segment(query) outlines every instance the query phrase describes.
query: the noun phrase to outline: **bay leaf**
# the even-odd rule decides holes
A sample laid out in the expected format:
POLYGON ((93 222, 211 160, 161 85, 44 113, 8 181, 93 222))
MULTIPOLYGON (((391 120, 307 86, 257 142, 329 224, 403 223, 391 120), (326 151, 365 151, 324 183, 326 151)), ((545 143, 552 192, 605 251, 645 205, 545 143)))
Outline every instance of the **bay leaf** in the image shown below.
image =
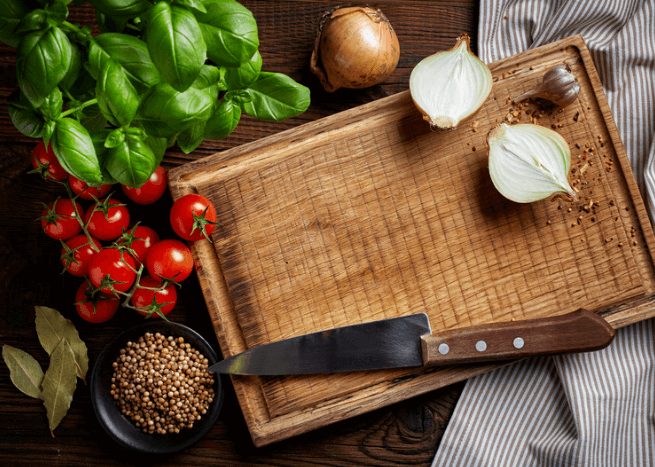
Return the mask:
POLYGON ((2 350, 2 356, 10 371, 10 379, 19 390, 30 397, 40 398, 41 392, 41 386, 44 375, 39 363, 28 353, 20 349, 7 345, 3 345, 2 350))
POLYGON ((73 351, 66 338, 62 338, 50 356, 50 364, 43 378, 41 397, 47 412, 47 416, 51 434, 66 414, 72 401, 77 382, 77 374, 78 368, 75 361, 75 356, 73 351))
POLYGON ((77 375, 86 383, 85 379, 89 364, 86 344, 81 339, 73 323, 62 315, 55 309, 43 306, 36 306, 36 317, 35 321, 38 337, 41 344, 48 354, 51 355, 62 339, 66 338, 75 356, 75 361, 77 368, 77 375))

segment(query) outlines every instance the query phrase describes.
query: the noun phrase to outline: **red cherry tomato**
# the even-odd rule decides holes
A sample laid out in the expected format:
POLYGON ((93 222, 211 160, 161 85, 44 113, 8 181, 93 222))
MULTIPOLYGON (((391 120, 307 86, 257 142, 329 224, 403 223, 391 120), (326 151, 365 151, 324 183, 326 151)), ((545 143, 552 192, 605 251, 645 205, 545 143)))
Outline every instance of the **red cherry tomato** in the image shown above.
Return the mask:
POLYGON ((131 298, 131 302, 134 307, 140 308, 139 313, 148 316, 160 316, 158 309, 163 315, 167 315, 175 306, 177 299, 177 291, 174 284, 167 284, 162 290, 156 291, 150 289, 162 288, 164 282, 159 281, 150 276, 143 276, 139 282, 139 288, 137 288, 131 298))
POLYGON ((124 245, 129 246, 134 252, 133 256, 138 265, 145 261, 148 252, 152 246, 160 240, 159 235, 152 229, 148 227, 139 225, 131 229, 126 233, 122 235, 118 242, 119 245, 124 245))
POLYGON ((189 241, 196 241, 205 237, 209 237, 213 231, 217 220, 215 209, 213 205, 208 199, 201 195, 195 194, 188 194, 175 201, 170 213, 170 221, 174 231, 182 238, 189 241))
POLYGON ((56 180, 65 180, 69 175, 59 162, 50 145, 49 144, 47 150, 43 140, 34 148, 32 155, 32 159, 31 159, 33 167, 38 170, 48 178, 56 180))
POLYGON ((167 175, 164 169, 159 165, 149 178, 140 188, 135 188, 124 185, 122 185, 122 189, 127 196, 136 203, 145 205, 153 203, 161 198, 167 187, 167 175))
POLYGON ((91 258, 88 269, 89 278, 93 286, 99 289, 107 295, 115 295, 111 288, 117 292, 125 292, 129 290, 134 283, 136 276, 136 264, 133 258, 126 252, 122 252, 117 249, 111 248, 104 248, 91 258))
POLYGON ((166 239, 154 244, 148 253, 146 261, 146 266, 149 273, 153 278, 177 282, 185 280, 191 273, 193 269, 193 259, 190 249, 182 242, 178 240, 166 239))
POLYGON ((49 236, 55 239, 62 240, 70 239, 81 232, 82 228, 76 214, 76 209, 80 214, 83 212, 81 207, 77 202, 73 203, 70 199, 59 199, 49 204, 42 212, 41 221, 41 225, 45 233, 49 236))
POLYGON ((111 184, 106 184, 99 187, 90 187, 84 182, 80 180, 72 175, 69 175, 69 185, 74 193, 78 195, 82 198, 88 200, 99 199, 105 196, 110 190, 112 186, 111 184))
POLYGON ((111 199, 107 199, 96 203, 88 209, 85 215, 85 220, 89 233, 98 239, 107 241, 116 239, 125 231, 126 231, 130 221, 130 216, 126 207, 116 200, 111 199))
POLYGON ((91 239, 96 248, 93 247, 86 235, 79 235, 67 240, 61 251, 62 262, 66 270, 71 274, 78 277, 84 277, 88 272, 88 268, 90 260, 96 253, 102 249, 101 244, 95 239, 91 239))
POLYGON ((79 315, 85 320, 92 323, 100 323, 105 322, 112 318, 116 312, 120 303, 120 299, 97 295, 93 299, 87 291, 90 285, 86 280, 79 288, 76 295, 76 309, 79 315))

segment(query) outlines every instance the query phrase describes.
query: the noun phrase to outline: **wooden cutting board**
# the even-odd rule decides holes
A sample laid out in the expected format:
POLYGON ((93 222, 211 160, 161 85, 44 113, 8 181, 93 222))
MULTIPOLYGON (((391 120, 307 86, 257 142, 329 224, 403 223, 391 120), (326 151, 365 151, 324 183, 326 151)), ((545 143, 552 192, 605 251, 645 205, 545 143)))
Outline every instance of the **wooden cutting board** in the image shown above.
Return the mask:
MULTIPOLYGON (((474 118, 452 131, 431 131, 414 106, 408 91, 179 167, 169 174, 173 198, 194 192, 205 195, 216 205, 220 222, 210 242, 195 242, 194 251, 199 278, 223 355, 227 357, 262 344, 328 328, 426 311, 434 332, 482 323, 525 319, 562 314, 584 306, 598 312, 617 328, 655 315, 654 236, 590 54, 579 35, 491 64, 495 84, 488 100, 474 118), (491 128, 502 122, 532 122, 556 129, 571 144, 572 180, 580 198, 574 203, 543 201, 525 205, 509 202, 496 191, 488 175, 486 135, 491 128), (562 110, 536 101, 517 106, 511 98, 539 84, 548 67, 567 63, 582 87, 578 101, 562 110)), ((494 364, 459 367, 286 377, 232 377, 233 384, 255 445, 260 446, 426 392, 492 369, 494 364)))

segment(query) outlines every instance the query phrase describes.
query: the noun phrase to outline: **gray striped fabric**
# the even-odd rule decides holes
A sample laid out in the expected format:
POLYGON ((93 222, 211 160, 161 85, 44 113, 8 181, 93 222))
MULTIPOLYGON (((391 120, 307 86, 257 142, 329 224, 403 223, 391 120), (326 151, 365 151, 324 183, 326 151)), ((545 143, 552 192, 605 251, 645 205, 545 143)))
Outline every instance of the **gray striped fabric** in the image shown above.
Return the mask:
MULTIPOLYGON (((655 466, 655 321, 648 320, 620 330, 611 346, 599 352, 527 360, 469 380, 463 392, 436 454, 433 466, 507 467, 512 466, 565 466, 610 467, 655 466)), ((480 0, 479 57, 488 63, 578 33, 582 34, 597 67, 615 120, 652 219, 655 212, 655 0, 480 0)))

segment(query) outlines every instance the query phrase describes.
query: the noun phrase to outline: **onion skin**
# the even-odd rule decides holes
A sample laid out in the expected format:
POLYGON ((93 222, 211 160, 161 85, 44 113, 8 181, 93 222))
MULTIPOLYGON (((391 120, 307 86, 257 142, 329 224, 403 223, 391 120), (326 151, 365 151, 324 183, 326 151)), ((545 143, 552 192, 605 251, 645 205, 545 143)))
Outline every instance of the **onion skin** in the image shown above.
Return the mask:
POLYGON ((326 13, 320 23, 310 63, 310 70, 317 75, 326 91, 333 92, 340 88, 361 89, 381 83, 395 70, 399 60, 400 48, 397 36, 389 21, 381 11, 366 7, 336 8, 326 13))

